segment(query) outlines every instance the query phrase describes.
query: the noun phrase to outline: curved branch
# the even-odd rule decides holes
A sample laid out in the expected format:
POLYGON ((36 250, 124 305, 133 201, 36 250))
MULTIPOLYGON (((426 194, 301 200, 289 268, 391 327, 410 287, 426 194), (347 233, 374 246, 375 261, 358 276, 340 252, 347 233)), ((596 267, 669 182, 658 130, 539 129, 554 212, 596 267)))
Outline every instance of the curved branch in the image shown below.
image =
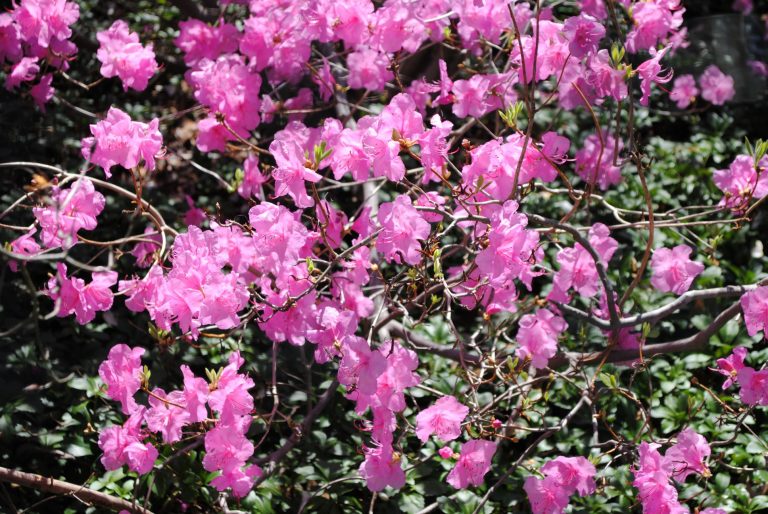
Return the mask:
POLYGON ((149 510, 120 498, 103 493, 86 487, 39 475, 0 467, 0 481, 11 483, 50 493, 74 496, 82 501, 117 511, 122 510, 137 514, 153 514, 149 510))
POLYGON ((533 223, 542 226, 559 229, 566 232, 589 253, 595 264, 597 273, 604 290, 609 314, 610 323, 608 328, 611 330, 614 340, 618 335, 619 325, 619 317, 613 292, 608 279, 605 267, 599 255, 586 238, 580 234, 579 230, 569 225, 541 216, 533 214, 526 214, 529 220, 533 223))
MULTIPOLYGON (((645 322, 654 323, 672 314, 684 306, 696 300, 701 300, 717 298, 727 298, 741 295, 757 288, 761 283, 740 286, 734 285, 708 289, 687 291, 668 304, 647 312, 618 319, 618 326, 623 328, 640 324, 645 322)), ((557 303, 558 307, 565 312, 573 315, 603 330, 608 330, 612 327, 609 322, 605 320, 567 304, 557 303)))
POLYGON ((667 342, 648 345, 635 349, 608 349, 604 351, 580 353, 576 352, 568 352, 558 355, 549 361, 549 367, 554 368, 569 363, 576 365, 588 364, 601 361, 610 362, 632 361, 636 359, 671 353, 701 350, 713 335, 740 312, 741 307, 740 302, 736 301, 716 317, 708 327, 691 336, 667 342))

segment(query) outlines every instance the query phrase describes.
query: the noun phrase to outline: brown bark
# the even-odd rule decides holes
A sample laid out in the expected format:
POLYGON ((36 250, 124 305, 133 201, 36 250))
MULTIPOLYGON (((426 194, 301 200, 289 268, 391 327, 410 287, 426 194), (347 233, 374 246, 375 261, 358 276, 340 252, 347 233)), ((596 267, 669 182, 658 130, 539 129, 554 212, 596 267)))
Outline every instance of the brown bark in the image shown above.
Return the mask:
POLYGON ((82 501, 117 511, 124 510, 136 514, 153 514, 149 510, 120 498, 113 496, 79 485, 35 474, 0 467, 0 481, 6 482, 50 493, 73 496, 82 501))

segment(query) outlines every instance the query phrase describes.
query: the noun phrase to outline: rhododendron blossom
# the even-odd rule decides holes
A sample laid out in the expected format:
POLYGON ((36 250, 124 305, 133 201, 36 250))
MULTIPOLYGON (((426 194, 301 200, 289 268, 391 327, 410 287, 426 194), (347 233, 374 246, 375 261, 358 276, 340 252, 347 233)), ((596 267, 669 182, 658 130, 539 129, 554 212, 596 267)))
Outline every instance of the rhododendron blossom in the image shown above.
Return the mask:
POLYGON ((651 263, 653 274, 651 282, 656 289, 663 292, 672 292, 679 295, 687 291, 693 281, 704 269, 704 265, 690 259, 690 255, 693 249, 686 245, 678 245, 672 249, 660 248, 654 251, 651 263))
POLYGON ((79 324, 87 324, 94 319, 96 312, 109 310, 112 306, 114 294, 110 288, 117 283, 117 273, 113 271, 96 271, 92 273, 92 281, 87 285, 83 279, 75 277, 67 277, 67 268, 65 264, 57 263, 57 275, 49 280, 46 294, 56 303, 58 311, 57 316, 64 317, 74 313, 79 324))
POLYGON ((97 226, 96 218, 104 208, 105 202, 104 196, 96 191, 92 183, 86 179, 80 179, 66 189, 55 187, 51 194, 52 203, 44 207, 37 207, 32 210, 41 228, 40 238, 43 246, 47 248, 54 248, 58 247, 69 248, 77 242, 77 234, 81 229, 92 230, 97 226))
POLYGON ((581 58, 596 51, 600 41, 605 36, 605 28, 598 22, 586 16, 585 15, 571 17, 566 19, 563 28, 564 35, 569 41, 569 49, 572 55, 577 58, 581 58))
POLYGON ((418 264, 422 259, 421 247, 420 242, 426 240, 430 232, 430 225, 413 206, 412 201, 405 194, 396 198, 394 202, 382 204, 379 209, 379 218, 382 225, 382 230, 376 241, 376 249, 383 253, 388 260, 399 263, 403 262, 413 265, 418 264))
POLYGON ((545 478, 528 477, 525 482, 524 487, 529 499, 534 514, 562 514, 568 505, 570 496, 577 492, 581 497, 594 493, 596 485, 595 480, 596 469, 592 463, 583 457, 558 457, 549 461, 540 469, 545 478))
POLYGON ((491 461, 497 449, 497 444, 493 441, 474 439, 463 444, 461 448, 459 458, 447 477, 447 482, 455 488, 462 489, 472 486, 482 485, 485 474, 490 470, 491 465, 491 461))
POLYGON ((546 368, 548 361, 557 353, 557 340, 559 335, 566 330, 567 324, 564 319, 545 309, 540 309, 534 315, 528 314, 520 318, 517 339, 519 346, 516 351, 517 357, 524 361, 529 360, 533 368, 546 368))
POLYGON ((141 425, 145 410, 142 406, 136 410, 122 426, 110 426, 100 433, 98 443, 104 453, 101 458, 101 462, 107 470, 115 470, 127 464, 130 469, 141 475, 151 471, 159 454, 157 450, 152 444, 143 442, 144 436, 141 430, 141 425))
POLYGON ((604 190, 622 181, 621 168, 617 165, 615 152, 617 147, 619 152, 623 149, 622 141, 616 142, 610 134, 601 141, 598 135, 592 134, 585 140, 583 148, 576 153, 576 172, 586 183, 598 185, 599 188, 604 190))
POLYGON ((717 371, 727 377, 722 387, 723 390, 730 388, 736 381, 739 371, 744 368, 744 361, 747 355, 747 349, 744 347, 734 348, 733 353, 727 357, 716 360, 719 369, 717 371))
POLYGON ((695 473, 702 474, 709 473, 705 461, 707 457, 712 453, 706 439, 688 427, 677 435, 677 443, 670 447, 665 454, 665 459, 668 467, 671 468, 671 474, 674 479, 680 482, 684 482, 689 475, 695 473))
POLYGON ((131 348, 124 344, 117 344, 111 348, 107 359, 99 366, 99 375, 108 388, 106 393, 109 398, 121 402, 123 414, 131 414, 139 407, 134 399, 135 393, 139 390, 141 383, 141 357, 146 351, 142 348, 131 348))
POLYGON ((81 141, 83 157, 103 168, 107 178, 111 177, 111 169, 115 164, 127 169, 135 168, 143 159, 148 170, 153 170, 155 166, 155 158, 159 155, 162 148, 162 136, 158 130, 159 121, 156 117, 149 124, 132 121, 128 114, 115 107, 111 107, 105 119, 89 126, 92 136, 85 138, 81 141))
MULTIPOLYGON (((572 287, 580 296, 591 297, 596 294, 600 286, 600 281, 594 257, 581 244, 577 243, 574 247, 561 250, 558 254, 557 259, 561 267, 554 277, 552 291, 549 297, 555 301, 562 302, 567 299, 567 291, 572 287)), ((619 244, 610 235, 608 227, 597 222, 589 231, 589 243, 596 251, 599 261, 604 266, 610 261, 619 244)))
POLYGON ((10 74, 6 77, 5 86, 6 89, 11 90, 15 88, 23 82, 32 81, 40 70, 37 58, 29 57, 25 57, 14 65, 10 74))
POLYGON ((435 404, 419 413, 416 418, 416 434, 423 443, 433 434, 443 441, 449 441, 458 438, 461 434, 461 424, 469 412, 469 408, 462 404, 454 396, 446 396, 439 399, 435 404))
POLYGON ((764 338, 768 332, 768 286, 760 286, 753 290, 746 293, 741 297, 740 301, 744 316, 745 325, 750 336, 755 336, 758 332, 763 331, 764 338))
POLYGON ((107 78, 118 76, 122 82, 124 90, 131 88, 142 92, 147 86, 149 80, 159 69, 151 43, 146 46, 141 45, 138 34, 130 32, 128 25, 124 20, 117 20, 107 30, 97 33, 96 37, 100 44, 97 57, 102 64, 100 73, 107 78))
POLYGON ((746 207, 746 203, 751 199, 760 199, 768 194, 768 173, 764 173, 768 168, 768 157, 764 157, 761 161, 756 164, 750 155, 738 155, 727 169, 714 170, 713 179, 715 185, 725 194, 720 203, 734 210, 740 210, 746 207))
POLYGON ((735 97, 734 79, 730 76, 725 74, 717 67, 713 65, 707 68, 699 78, 699 83, 701 90, 701 95, 703 99, 708 101, 714 105, 722 105, 735 97))
POLYGON ((689 74, 679 76, 675 79, 672 90, 670 93, 670 99, 676 102, 676 106, 680 109, 685 109, 692 103, 699 94, 699 90, 696 86, 696 82, 693 76, 689 74))

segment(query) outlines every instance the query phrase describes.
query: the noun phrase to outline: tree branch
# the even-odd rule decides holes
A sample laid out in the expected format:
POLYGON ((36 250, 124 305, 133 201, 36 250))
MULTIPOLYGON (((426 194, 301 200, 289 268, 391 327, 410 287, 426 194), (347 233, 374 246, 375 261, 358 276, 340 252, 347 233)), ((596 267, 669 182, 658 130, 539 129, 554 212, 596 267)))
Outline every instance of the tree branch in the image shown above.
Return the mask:
POLYGON ((73 496, 82 501, 108 508, 115 511, 124 510, 137 514, 153 514, 149 510, 120 498, 96 491, 87 487, 35 474, 0 467, 0 481, 11 483, 50 493, 73 496))

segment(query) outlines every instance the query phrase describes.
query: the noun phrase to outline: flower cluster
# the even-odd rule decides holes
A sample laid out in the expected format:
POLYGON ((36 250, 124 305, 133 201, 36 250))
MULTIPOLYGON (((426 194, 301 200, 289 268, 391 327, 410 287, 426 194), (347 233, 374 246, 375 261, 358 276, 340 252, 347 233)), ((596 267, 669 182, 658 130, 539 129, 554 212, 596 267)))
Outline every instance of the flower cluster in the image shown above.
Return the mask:
POLYGON ((670 99, 674 101, 679 109, 685 109, 694 102, 697 96, 701 93, 702 98, 714 105, 720 106, 733 99, 735 95, 734 78, 724 73, 716 65, 709 65, 699 78, 699 87, 697 87, 695 78, 689 74, 682 75, 677 78, 670 93, 670 99))
POLYGON ((97 217, 104 208, 106 200, 102 194, 96 191, 92 183, 86 179, 78 179, 69 188, 55 187, 50 196, 51 204, 33 209, 33 213, 40 227, 40 242, 44 248, 54 248, 61 247, 67 250, 78 242, 77 236, 80 230, 94 230, 97 225, 97 217))
MULTIPOLYGON (((752 367, 746 366, 744 362, 748 355, 747 349, 743 347, 737 347, 729 357, 717 359, 718 372, 725 376, 726 380, 723 384, 723 390, 727 389, 737 383, 740 388, 739 392, 741 401, 750 406, 760 405, 768 407, 768 370, 762 369, 756 370, 752 367)), ((765 301, 767 295, 764 287, 742 298, 742 306, 745 312, 745 317, 756 315, 755 308, 762 309, 760 314, 764 317, 766 312, 765 301), (762 302, 761 307, 757 306, 758 302, 762 302)), ((748 330, 752 336, 759 329, 753 324, 748 324, 748 330)), ((764 329, 764 324, 759 326, 764 329)))
POLYGON ((129 416, 124 425, 107 427, 99 436, 99 446, 104 453, 101 460, 107 470, 113 470, 127 464, 130 469, 144 475, 153 468, 159 452, 147 439, 152 433, 159 434, 163 442, 170 444, 180 441, 185 426, 202 422, 212 422, 214 426, 205 432, 205 456, 202 464, 206 470, 219 473, 210 482, 220 491, 230 489, 237 498, 247 495, 262 472, 257 465, 247 463, 254 451, 254 446, 246 437, 253 409, 253 399, 248 391, 254 384, 248 376, 237 372, 244 362, 237 352, 231 354, 228 365, 210 376, 211 382, 195 376, 188 366, 181 366, 184 388, 167 393, 158 387, 149 391, 141 365, 142 348, 131 348, 124 344, 116 344, 110 351, 108 357, 99 367, 99 375, 107 386, 106 394, 109 398, 121 402, 123 413, 129 416), (147 393, 149 406, 139 405, 134 396, 141 389, 147 393))
POLYGON ((103 168, 107 178, 111 177, 111 168, 117 164, 129 170, 135 167, 143 160, 147 169, 151 171, 155 168, 155 158, 161 154, 162 144, 162 136, 159 130, 159 121, 156 117, 149 124, 145 123, 132 121, 129 115, 117 108, 113 107, 109 110, 105 119, 94 124, 90 125, 91 137, 83 138, 81 142, 82 152, 84 158, 103 168))
POLYGON ((704 437, 688 428, 678 434, 676 443, 671 446, 662 457, 658 449, 660 444, 644 442, 640 444, 638 465, 633 471, 635 477, 634 485, 639 491, 639 498, 642 504, 644 514, 680 514, 689 513, 688 509, 679 503, 677 490, 670 480, 672 479, 682 484, 690 474, 711 476, 705 461, 712 451, 704 437))
MULTIPOLYGON (((78 20, 80 13, 77 3, 64 0, 24 0, 13 4, 13 9, 8 13, 0 13, 0 65, 6 60, 12 64, 11 72, 6 77, 5 87, 10 90, 15 89, 23 83, 34 81, 41 71, 49 68, 66 70, 69 66, 68 61, 78 51, 75 45, 70 39, 72 32, 71 26, 78 20)), ((45 73, 28 91, 41 110, 53 96, 54 91, 51 85, 53 77, 52 73, 45 73)))
POLYGON ((130 32, 128 25, 124 20, 116 20, 108 29, 97 33, 96 37, 100 44, 97 57, 102 64, 100 72, 105 78, 119 77, 126 91, 130 88, 142 92, 147 86, 149 80, 159 69, 151 43, 145 47, 141 45, 138 34, 130 32))
POLYGON ((595 492, 595 479, 596 469, 590 461, 583 457, 565 457, 561 456, 547 462, 541 469, 545 478, 529 477, 525 480, 524 488, 530 501, 533 514, 563 514, 569 503, 569 497, 578 492, 579 496, 586 496, 595 492))

